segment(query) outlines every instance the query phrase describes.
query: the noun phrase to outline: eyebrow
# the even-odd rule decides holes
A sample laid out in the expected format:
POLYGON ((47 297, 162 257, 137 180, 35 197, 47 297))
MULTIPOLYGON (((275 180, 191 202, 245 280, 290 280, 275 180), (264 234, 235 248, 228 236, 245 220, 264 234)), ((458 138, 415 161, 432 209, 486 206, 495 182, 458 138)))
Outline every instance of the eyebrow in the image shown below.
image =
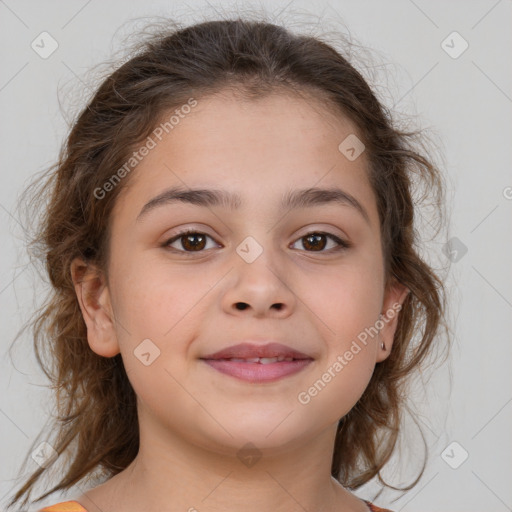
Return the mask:
MULTIPOLYGON (((233 210, 239 209, 242 203, 240 195, 223 190, 209 189, 185 189, 181 187, 174 187, 164 191, 145 204, 137 217, 137 222, 151 211, 159 207, 175 203, 187 203, 202 207, 223 207, 233 210)), ((280 206, 281 210, 305 208, 334 203, 352 207, 360 213, 368 224, 370 224, 369 216, 365 208, 355 197, 339 188, 309 188, 289 191, 283 195, 280 206)))

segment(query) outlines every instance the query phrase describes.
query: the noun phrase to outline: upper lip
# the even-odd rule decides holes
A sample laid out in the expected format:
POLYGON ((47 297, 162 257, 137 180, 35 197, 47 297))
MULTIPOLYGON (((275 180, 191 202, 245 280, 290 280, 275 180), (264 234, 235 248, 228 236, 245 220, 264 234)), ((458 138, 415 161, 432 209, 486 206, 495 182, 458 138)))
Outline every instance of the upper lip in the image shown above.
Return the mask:
POLYGON ((237 358, 241 359, 260 358, 266 358, 281 357, 299 359, 313 359, 310 356, 283 344, 273 342, 262 345, 257 345, 250 343, 243 343, 231 346, 211 354, 201 357, 201 359, 224 359, 237 358))

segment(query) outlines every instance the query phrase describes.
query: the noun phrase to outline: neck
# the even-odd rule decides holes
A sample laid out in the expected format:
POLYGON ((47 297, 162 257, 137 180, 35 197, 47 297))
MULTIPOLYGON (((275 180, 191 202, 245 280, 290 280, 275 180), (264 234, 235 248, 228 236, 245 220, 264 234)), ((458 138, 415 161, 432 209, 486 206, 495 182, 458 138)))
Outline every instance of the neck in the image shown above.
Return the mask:
POLYGON ((105 483, 82 496, 80 502, 89 512, 126 512, 164 510, 227 512, 260 512, 265 509, 280 512, 321 510, 327 512, 362 512, 367 510, 366 506, 331 477, 330 471, 336 424, 299 446, 264 451, 248 446, 226 453, 221 453, 193 445, 164 431, 141 429, 139 453, 132 463, 123 471, 105 483))

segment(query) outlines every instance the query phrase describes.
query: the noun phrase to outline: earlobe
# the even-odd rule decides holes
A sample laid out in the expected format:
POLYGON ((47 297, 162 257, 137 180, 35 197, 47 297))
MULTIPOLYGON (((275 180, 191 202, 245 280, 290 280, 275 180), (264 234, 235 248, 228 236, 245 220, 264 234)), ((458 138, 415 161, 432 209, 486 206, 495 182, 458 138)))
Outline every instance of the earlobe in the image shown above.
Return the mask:
POLYGON ((75 258, 71 264, 70 270, 79 305, 87 328, 87 337, 90 348, 96 353, 104 357, 113 357, 120 352, 115 330, 109 290, 103 273, 96 267, 83 261, 79 258, 75 258))
POLYGON ((379 326, 380 330, 378 341, 377 354, 376 362, 384 361, 389 355, 392 349, 395 334, 398 323, 398 318, 404 302, 410 291, 407 287, 395 280, 387 287, 383 303, 382 312, 379 318, 380 322, 379 326))

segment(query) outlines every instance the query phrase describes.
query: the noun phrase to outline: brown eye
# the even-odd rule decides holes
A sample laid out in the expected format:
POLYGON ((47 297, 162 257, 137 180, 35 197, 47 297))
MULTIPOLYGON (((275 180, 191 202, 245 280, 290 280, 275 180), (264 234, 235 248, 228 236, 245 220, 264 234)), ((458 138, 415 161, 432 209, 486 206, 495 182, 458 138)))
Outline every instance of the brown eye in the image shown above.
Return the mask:
MULTIPOLYGON (((180 234, 172 238, 165 243, 165 247, 172 247, 172 248, 182 252, 202 252, 206 247, 207 243, 207 239, 213 240, 210 236, 203 233, 193 231, 189 231, 180 234)), ((213 247, 218 247, 215 243, 213 247)))
POLYGON ((321 234, 309 234, 303 238, 303 245, 306 249, 319 250, 323 250, 327 243, 325 235, 321 234))
POLYGON ((350 247, 350 245, 336 236, 328 233, 316 232, 312 232, 300 238, 298 241, 302 241, 302 247, 309 252, 329 252, 330 249, 337 250, 341 250, 350 247), (334 246, 329 247, 327 251, 324 251, 329 241, 334 242, 334 246))
POLYGON ((188 234, 181 237, 182 239, 181 243, 183 248, 187 250, 193 250, 191 251, 201 250, 205 248, 206 242, 206 237, 201 234, 188 234))

